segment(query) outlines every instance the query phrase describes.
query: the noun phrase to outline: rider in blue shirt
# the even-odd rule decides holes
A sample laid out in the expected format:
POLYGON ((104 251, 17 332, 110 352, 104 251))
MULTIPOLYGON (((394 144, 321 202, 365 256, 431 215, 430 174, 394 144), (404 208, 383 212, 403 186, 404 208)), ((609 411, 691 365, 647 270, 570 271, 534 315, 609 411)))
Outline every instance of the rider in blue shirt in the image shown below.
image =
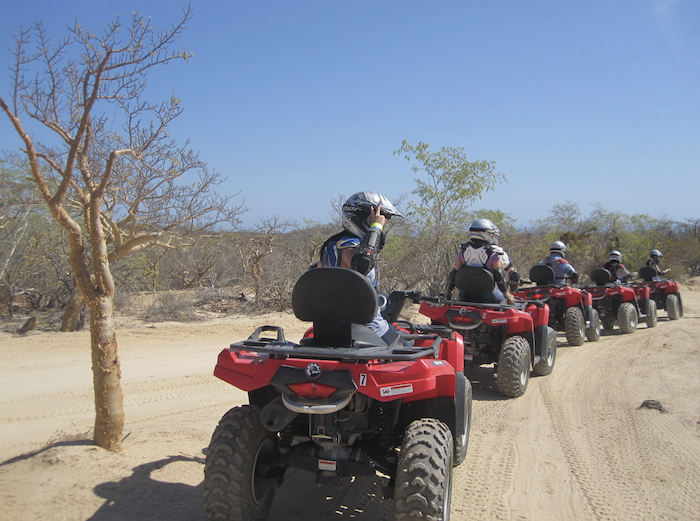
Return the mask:
POLYGON ((563 284, 569 282, 576 284, 580 277, 574 268, 565 258, 567 247, 562 241, 554 241, 550 247, 550 255, 539 264, 551 266, 555 274, 554 284, 563 284))
MULTIPOLYGON (((383 227, 392 216, 404 217, 387 198, 375 192, 358 192, 350 197, 342 207, 342 222, 344 230, 327 239, 321 249, 320 259, 314 267, 342 267, 355 270, 365 275, 377 289, 378 284, 375 257, 383 247, 386 239, 383 227)), ((399 336, 395 330, 378 311, 374 320, 366 325, 389 345, 399 336)))

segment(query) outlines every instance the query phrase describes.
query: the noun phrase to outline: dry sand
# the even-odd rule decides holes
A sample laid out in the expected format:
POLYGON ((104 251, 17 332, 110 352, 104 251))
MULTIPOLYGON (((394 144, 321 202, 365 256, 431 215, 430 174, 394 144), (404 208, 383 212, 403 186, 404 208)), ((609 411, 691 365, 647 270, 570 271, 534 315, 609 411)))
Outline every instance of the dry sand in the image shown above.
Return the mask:
MULTIPOLYGON (((657 328, 649 329, 643 324, 631 335, 604 334, 600 342, 570 348, 560 332, 557 362, 551 376, 531 379, 526 395, 517 399, 504 399, 497 394, 491 367, 479 368, 471 377, 476 395, 468 459, 454 471, 452 520, 584 521, 593 520, 700 520, 700 290, 683 286, 685 318, 669 322, 662 310, 657 328), (668 412, 638 407, 647 398, 659 401, 668 412)), ((246 395, 211 376, 218 352, 230 343, 247 337, 258 324, 283 325, 289 339, 298 339, 306 326, 289 314, 270 314, 258 317, 217 319, 192 325, 170 323, 123 328, 118 331, 126 415, 124 453, 114 454, 94 446, 89 439, 94 418, 88 332, 63 334, 32 331, 24 337, 0 332, 0 520, 205 520, 202 492, 203 452, 220 417, 231 407, 245 402, 246 395)), ((361 481, 317 489, 306 472, 290 472, 276 499, 268 521, 340 519, 378 520, 391 518, 391 504, 380 499, 375 485, 361 481)))

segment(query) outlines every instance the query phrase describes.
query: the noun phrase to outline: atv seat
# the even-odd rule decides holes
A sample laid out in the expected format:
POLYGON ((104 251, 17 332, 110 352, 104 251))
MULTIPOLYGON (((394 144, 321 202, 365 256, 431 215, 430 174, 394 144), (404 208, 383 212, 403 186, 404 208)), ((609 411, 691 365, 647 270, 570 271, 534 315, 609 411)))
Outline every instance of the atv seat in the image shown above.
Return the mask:
POLYGON ((483 299, 484 294, 490 293, 494 290, 495 284, 493 274, 489 271, 483 268, 464 265, 458 271, 455 277, 455 287, 460 290, 462 298, 469 302, 478 302, 483 299))
POLYGON ((320 347, 387 346, 379 336, 364 325, 372 321, 378 313, 378 297, 375 289, 366 277, 353 270, 333 267, 321 267, 305 272, 298 280, 292 292, 292 306, 296 317, 301 320, 313 323, 314 337, 302 340, 302 345, 310 345, 320 347))
POLYGON ((538 286, 550 285, 554 284, 555 278, 555 272, 550 266, 546 265, 537 265, 532 267, 529 273, 529 279, 533 282, 538 286))
POLYGON ((639 270, 638 275, 645 282, 652 282, 654 277, 658 277, 656 270, 650 266, 644 266, 639 270))
POLYGON ((611 281, 611 276, 610 272, 606 269, 602 268, 599 268, 594 270, 590 273, 590 277, 594 284, 598 286, 603 286, 607 284, 607 283, 611 281))

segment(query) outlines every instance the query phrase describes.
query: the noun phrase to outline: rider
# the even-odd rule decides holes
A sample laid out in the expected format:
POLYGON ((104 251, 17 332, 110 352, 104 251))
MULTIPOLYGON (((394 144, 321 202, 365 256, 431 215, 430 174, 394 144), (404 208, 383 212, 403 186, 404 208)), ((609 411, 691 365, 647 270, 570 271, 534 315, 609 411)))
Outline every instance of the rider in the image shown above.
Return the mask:
MULTIPOLYGON (((461 248, 448 279, 447 292, 449 296, 454 288, 457 271, 464 265, 482 267, 492 272, 496 285, 493 292, 482 296, 483 301, 487 303, 513 303, 514 299, 509 290, 505 269, 510 267, 510 260, 505 251, 498 246, 499 230, 490 219, 478 218, 469 227, 469 241, 461 244, 461 248), (504 265, 505 258, 509 265, 504 265)), ((462 292, 460 292, 460 299, 464 299, 462 292)))
POLYGON ((565 258, 567 247, 564 242, 556 240, 550 245, 550 255, 539 264, 542 265, 546 265, 552 268, 555 274, 555 278, 554 282, 557 284, 563 284, 570 280, 574 285, 579 281, 579 276, 574 268, 565 258))
MULTIPOLYGON (((342 207, 342 223, 344 230, 327 239, 321 248, 320 259, 313 267, 342 267, 352 269, 366 276, 376 289, 378 285, 377 272, 375 265, 375 257, 383 248, 386 238, 383 229, 387 221, 393 217, 404 217, 387 198, 377 193, 364 191, 353 194, 342 207)), ((366 325, 390 345, 398 336, 397 330, 385 320, 379 311, 374 320, 366 325)))
POLYGON ((603 268, 607 270, 611 275, 610 282, 618 281, 622 283, 627 283, 628 279, 632 274, 622 263, 622 253, 616 250, 614 250, 609 253, 608 262, 604 264, 603 268))
POLYGON ((656 273, 655 279, 659 279, 661 275, 667 275, 671 270, 669 269, 661 270, 660 265, 661 257, 663 257, 663 253, 656 249, 655 249, 650 252, 649 256, 649 260, 646 261, 646 265, 655 269, 656 273))

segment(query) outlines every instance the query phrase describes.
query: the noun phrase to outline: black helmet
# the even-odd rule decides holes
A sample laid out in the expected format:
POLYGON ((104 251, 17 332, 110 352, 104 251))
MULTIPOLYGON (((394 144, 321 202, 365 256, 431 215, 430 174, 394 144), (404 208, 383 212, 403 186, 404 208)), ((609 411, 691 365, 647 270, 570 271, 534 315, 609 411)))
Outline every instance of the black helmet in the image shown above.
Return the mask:
POLYGON ((469 232, 469 239, 471 240, 482 241, 497 246, 500 235, 500 231, 497 226, 493 224, 492 220, 481 218, 476 220, 470 225, 469 232))
POLYGON ((567 250, 567 247, 565 243, 561 241, 555 241, 551 244, 550 249, 550 253, 555 254, 553 253, 557 253, 560 254, 564 258, 567 250))
POLYGON ((619 251, 615 250, 614 250, 609 253, 608 260, 611 261, 615 261, 619 263, 622 263, 622 255, 619 251))
POLYGON ((357 237, 363 237, 369 226, 367 220, 374 208, 381 203, 381 209, 380 213, 388 219, 394 216, 404 217, 385 196, 377 193, 364 191, 356 193, 349 197, 342 207, 342 223, 344 228, 357 237))
POLYGON ((657 249, 653 249, 649 254, 651 259, 657 262, 659 262, 661 257, 663 257, 663 253, 657 249))

